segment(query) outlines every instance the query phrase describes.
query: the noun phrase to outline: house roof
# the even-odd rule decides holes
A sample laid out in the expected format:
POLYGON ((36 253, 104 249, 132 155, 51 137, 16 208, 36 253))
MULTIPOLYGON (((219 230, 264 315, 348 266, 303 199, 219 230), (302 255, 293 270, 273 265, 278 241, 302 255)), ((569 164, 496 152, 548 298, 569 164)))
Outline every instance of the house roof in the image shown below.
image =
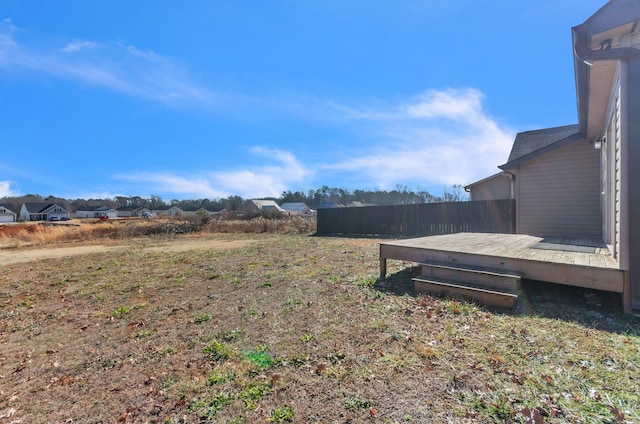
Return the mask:
POLYGON ((306 203, 302 202, 286 202, 279 206, 283 209, 288 211, 305 210, 310 209, 308 205, 306 203))
POLYGON ((183 213, 184 212, 195 212, 204 211, 208 213, 218 213, 222 211, 224 209, 220 208, 209 208, 201 206, 197 207, 193 206, 189 207, 182 208, 183 213))
POLYGON ((0 203, 0 207, 4 208, 10 212, 15 214, 15 212, 13 210, 13 205, 9 204, 4 204, 0 203))
POLYGON ((104 206, 86 206, 78 209, 78 211, 85 211, 89 212, 94 211, 103 211, 116 210, 114 209, 109 207, 102 205, 104 206))
POLYGON ((29 213, 41 213, 54 206, 57 206, 61 208, 66 211, 63 207, 57 204, 53 203, 43 203, 29 202, 25 202, 23 205, 29 213))
POLYGON ((267 209, 274 209, 280 211, 285 211, 273 200, 269 200, 251 199, 250 202, 253 202, 260 210, 267 209))
POLYGON ((577 124, 524 132, 517 134, 507 163, 498 167, 503 170, 516 168, 519 164, 528 161, 548 152, 578 140, 583 139, 582 135, 579 131, 579 126, 577 124))
POLYGON ((472 183, 464 187, 465 191, 467 191, 473 187, 477 185, 481 184, 499 177, 506 177, 510 175, 505 172, 499 172, 497 173, 492 175, 472 183))
POLYGON ((131 205, 124 205, 126 206, 121 206, 116 209, 119 211, 135 211, 141 209, 148 209, 141 206, 131 205))
POLYGON ((344 207, 344 205, 340 203, 334 202, 321 202, 323 203, 318 203, 310 205, 311 209, 317 210, 318 209, 326 209, 333 208, 344 207))

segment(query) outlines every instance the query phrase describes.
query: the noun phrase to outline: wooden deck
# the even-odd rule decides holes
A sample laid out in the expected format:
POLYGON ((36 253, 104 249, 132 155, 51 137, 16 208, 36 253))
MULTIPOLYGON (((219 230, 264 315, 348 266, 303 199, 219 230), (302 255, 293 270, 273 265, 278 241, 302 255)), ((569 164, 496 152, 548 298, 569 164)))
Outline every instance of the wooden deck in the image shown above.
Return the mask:
POLYGON ((527 235, 513 234, 461 233, 424 237, 380 243, 380 273, 383 278, 386 274, 386 264, 388 259, 393 259, 419 263, 430 261, 488 268, 521 274, 524 279, 535 280, 622 293, 624 284, 624 275, 617 262, 611 255, 606 245, 596 241, 583 239, 546 239, 527 235))

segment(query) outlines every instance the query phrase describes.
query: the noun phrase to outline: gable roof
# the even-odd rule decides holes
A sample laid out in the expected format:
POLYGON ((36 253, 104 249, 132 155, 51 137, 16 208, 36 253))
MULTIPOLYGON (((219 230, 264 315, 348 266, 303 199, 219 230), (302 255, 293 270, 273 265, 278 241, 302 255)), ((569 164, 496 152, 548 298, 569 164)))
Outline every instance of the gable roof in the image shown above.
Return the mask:
POLYGON ((290 211, 301 210, 305 210, 310 209, 308 205, 306 203, 302 202, 286 202, 279 206, 285 210, 290 211))
POLYGON ((60 205, 56 203, 44 203, 28 202, 24 202, 23 207, 27 213, 33 214, 40 213, 47 213, 48 210, 54 207, 58 207, 68 214, 69 213, 65 208, 60 205))
POLYGON ((95 211, 105 211, 116 210, 114 209, 109 207, 102 205, 104 206, 86 206, 78 209, 78 211, 84 211, 88 212, 95 211))
POLYGON ((258 209, 263 210, 268 209, 266 210, 273 209, 274 209, 281 212, 284 211, 274 200, 250 199, 249 202, 252 202, 258 209))
POLYGON ((141 207, 143 206, 131 205, 127 205, 116 208, 116 210, 121 211, 134 211, 142 209, 145 209, 150 210, 149 208, 141 207))
POLYGON ((28 213, 38 213, 42 212, 47 209, 51 206, 53 206, 54 205, 50 203, 34 202, 27 202, 23 204, 28 213))
POLYGON ((0 207, 6 209, 7 211, 12 213, 15 214, 15 212, 13 210, 13 205, 9 204, 4 204, 0 203, 0 207))
POLYGON ((464 186, 465 191, 469 191, 471 188, 475 186, 495 179, 499 177, 506 177, 510 175, 505 172, 499 172, 497 173, 492 175, 464 186))
POLYGON ((322 203, 318 203, 309 205, 311 209, 315 210, 322 209, 328 209, 332 208, 345 207, 343 204, 335 202, 320 202, 322 203))
POLYGON ((578 124, 564 126, 518 133, 516 137, 507 163, 498 167, 503 170, 516 168, 520 164, 540 156, 548 152, 571 143, 584 138, 579 131, 578 124))

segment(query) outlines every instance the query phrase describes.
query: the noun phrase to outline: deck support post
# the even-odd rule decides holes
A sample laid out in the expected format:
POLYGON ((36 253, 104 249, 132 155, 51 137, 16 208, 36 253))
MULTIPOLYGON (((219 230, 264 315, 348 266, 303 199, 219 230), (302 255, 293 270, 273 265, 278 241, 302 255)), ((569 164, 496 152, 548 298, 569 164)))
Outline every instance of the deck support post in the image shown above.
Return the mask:
POLYGON ((380 279, 384 279, 386 277, 387 263, 387 258, 381 256, 380 254, 380 279))

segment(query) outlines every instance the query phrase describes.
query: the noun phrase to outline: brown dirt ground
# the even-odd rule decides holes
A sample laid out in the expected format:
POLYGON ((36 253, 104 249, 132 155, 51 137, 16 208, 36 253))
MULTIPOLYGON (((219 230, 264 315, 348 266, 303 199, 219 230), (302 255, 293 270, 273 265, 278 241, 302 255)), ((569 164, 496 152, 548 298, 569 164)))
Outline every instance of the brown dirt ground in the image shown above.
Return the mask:
MULTIPOLYGON (((0 251, 0 266, 9 264, 36 261, 44 259, 52 259, 91 254, 96 253, 103 253, 118 250, 131 249, 131 242, 127 243, 113 244, 86 245, 67 247, 32 248, 24 249, 0 251)), ((246 246, 254 241, 252 240, 225 240, 193 238, 187 237, 159 243, 136 243, 136 250, 175 252, 199 249, 231 249, 246 246)))

